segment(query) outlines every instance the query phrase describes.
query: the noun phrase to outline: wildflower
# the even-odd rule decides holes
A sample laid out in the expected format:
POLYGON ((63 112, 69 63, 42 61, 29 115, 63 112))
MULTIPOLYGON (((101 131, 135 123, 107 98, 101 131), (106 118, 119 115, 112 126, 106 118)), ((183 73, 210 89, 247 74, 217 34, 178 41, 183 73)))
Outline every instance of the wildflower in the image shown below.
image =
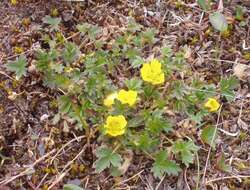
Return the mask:
POLYGON ((11 4, 14 5, 16 5, 17 4, 17 0, 11 0, 11 4))
POLYGON ((204 105, 204 107, 208 109, 209 112, 215 112, 219 109, 220 105, 220 103, 214 98, 209 98, 208 100, 204 105))
POLYGON ((123 104, 128 104, 129 106, 133 106, 135 104, 137 97, 137 92, 132 90, 128 90, 128 91, 122 89, 122 91, 121 89, 118 93, 118 95, 117 99, 123 104))
POLYGON ((150 83, 154 85, 160 84, 164 83, 165 79, 164 73, 163 72, 161 68, 161 64, 157 59, 153 59, 150 63, 147 63, 143 64, 143 66, 140 71, 142 79, 145 81, 150 83))
POLYGON ((108 107, 110 107, 114 104, 114 100, 116 99, 118 95, 117 92, 115 92, 107 96, 104 100, 104 105, 108 107))
POLYGON ((125 133, 125 129, 127 124, 127 122, 124 116, 122 115, 118 115, 116 116, 108 116, 106 120, 106 124, 104 126, 105 132, 111 136, 116 136, 123 135, 125 133))

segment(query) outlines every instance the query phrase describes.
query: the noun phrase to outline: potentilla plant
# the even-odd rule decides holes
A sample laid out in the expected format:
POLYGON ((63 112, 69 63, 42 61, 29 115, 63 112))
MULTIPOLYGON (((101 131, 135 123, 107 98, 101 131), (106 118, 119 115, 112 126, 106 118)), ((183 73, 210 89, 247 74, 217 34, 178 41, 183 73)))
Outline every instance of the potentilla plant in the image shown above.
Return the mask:
MULTIPOLYGON (((237 81, 234 77, 222 78, 219 84, 209 84, 195 75, 185 61, 185 50, 174 53, 170 47, 165 47, 157 37, 157 30, 145 28, 138 24, 133 19, 129 20, 126 30, 121 30, 114 34, 112 39, 104 38, 100 27, 86 23, 77 25, 78 32, 72 35, 79 35, 81 39, 80 45, 70 41, 63 36, 59 29, 61 19, 45 17, 43 22, 51 27, 45 31, 44 42, 48 47, 37 52, 35 66, 44 78, 44 85, 59 90, 61 94, 58 98, 58 105, 59 111, 54 120, 54 125, 66 115, 72 119, 69 121, 85 133, 88 138, 87 144, 92 142, 90 138, 94 135, 99 137, 100 146, 96 151, 97 159, 94 164, 95 172, 101 172, 106 169, 110 169, 112 175, 122 175, 123 153, 129 150, 142 153, 152 161, 152 171, 155 177, 160 178, 166 174, 171 175, 176 175, 180 172, 182 167, 187 167, 192 164, 199 148, 196 144, 196 139, 199 134, 195 136, 182 136, 176 134, 178 118, 191 121, 194 127, 202 131, 200 137, 205 144, 215 147, 214 138, 217 134, 216 128, 209 117, 217 113, 221 106, 221 100, 230 101, 234 99, 234 90, 237 85, 237 81), (160 50, 156 49, 156 45, 162 46, 160 50)), ((7 70, 16 72, 18 79, 27 74, 25 69, 26 65, 26 58, 22 56, 16 60, 7 64, 7 70)), ((65 123, 70 122, 66 119, 65 123)))

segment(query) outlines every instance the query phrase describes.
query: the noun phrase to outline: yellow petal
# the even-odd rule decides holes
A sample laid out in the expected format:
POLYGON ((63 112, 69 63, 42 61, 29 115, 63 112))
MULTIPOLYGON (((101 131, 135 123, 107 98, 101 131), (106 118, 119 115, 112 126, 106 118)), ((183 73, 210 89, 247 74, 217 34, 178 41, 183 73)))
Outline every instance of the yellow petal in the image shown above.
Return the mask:
POLYGON ((122 89, 122 90, 119 91, 117 99, 123 104, 129 104, 129 106, 133 106, 136 102, 137 96, 137 92, 132 90, 128 90, 128 91, 122 89))
POLYGON ((104 127, 106 134, 110 135, 111 136, 116 136, 121 135, 125 133, 125 129, 127 124, 127 122, 124 116, 123 115, 119 115, 117 116, 109 116, 107 117, 106 124, 105 123, 104 127))
POLYGON ((116 92, 114 93, 113 93, 107 96, 104 100, 104 105, 108 107, 110 107, 114 104, 114 100, 116 99, 118 94, 116 92))
POLYGON ((152 84, 154 84, 155 85, 164 83, 165 79, 164 73, 162 73, 158 75, 153 79, 152 84))
POLYGON ((143 64, 143 66, 140 71, 142 79, 147 82, 151 82, 151 71, 150 64, 143 64))
POLYGON ((218 101, 214 98, 209 98, 208 100, 204 105, 204 107, 208 109, 210 113, 211 112, 215 112, 219 109, 220 105, 218 101))
POLYGON ((153 59, 150 64, 151 64, 151 70, 155 73, 161 73, 162 72, 161 68, 161 64, 157 59, 153 59))
POLYGON ((140 71, 141 72, 141 76, 143 80, 152 84, 155 85, 164 83, 165 79, 164 73, 161 68, 162 65, 161 64, 157 59, 153 59, 150 63, 143 64, 143 65, 140 71))

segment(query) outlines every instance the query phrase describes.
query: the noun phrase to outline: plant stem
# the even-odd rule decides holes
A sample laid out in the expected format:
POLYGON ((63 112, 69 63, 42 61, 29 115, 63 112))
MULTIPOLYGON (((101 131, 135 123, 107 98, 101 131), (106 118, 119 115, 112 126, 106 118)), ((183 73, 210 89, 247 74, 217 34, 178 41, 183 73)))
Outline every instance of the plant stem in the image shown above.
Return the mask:
POLYGON ((76 106, 73 102, 72 104, 73 110, 74 110, 81 123, 83 128, 85 129, 87 139, 87 143, 89 146, 90 142, 90 130, 86 122, 83 118, 83 116, 81 116, 80 112, 77 106, 77 104, 76 106))

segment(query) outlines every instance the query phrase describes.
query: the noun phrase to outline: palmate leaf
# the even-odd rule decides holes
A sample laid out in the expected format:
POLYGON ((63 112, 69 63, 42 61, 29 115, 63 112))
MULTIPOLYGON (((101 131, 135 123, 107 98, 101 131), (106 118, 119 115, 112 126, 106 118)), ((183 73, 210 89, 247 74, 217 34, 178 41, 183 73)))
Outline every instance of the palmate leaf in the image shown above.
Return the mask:
POLYGON ((172 130, 172 124, 168 121, 162 118, 154 117, 152 117, 146 124, 146 126, 150 131, 151 132, 154 134, 158 134, 163 131, 168 132, 172 130))
POLYGON ((67 64, 68 65, 74 61, 79 57, 80 53, 80 51, 76 44, 72 43, 73 42, 69 42, 65 44, 65 47, 63 53, 63 58, 64 60, 67 64))
POLYGON ((229 102, 234 100, 235 96, 234 90, 237 86, 239 84, 239 80, 234 76, 231 76, 227 78, 222 78, 220 82, 220 87, 221 95, 226 98, 229 102))
POLYGON ((186 166, 190 166, 188 165, 193 162, 194 155, 198 150, 199 148, 195 145, 193 141, 187 141, 177 140, 173 145, 172 150, 174 154, 180 155, 182 161, 186 166))
POLYGON ((134 137, 136 138, 136 147, 141 150, 144 151, 151 152, 159 143, 159 138, 155 138, 151 137, 150 136, 147 132, 144 133, 139 136, 134 137))
POLYGON ((134 78, 135 79, 125 80, 125 82, 124 82, 128 89, 131 90, 139 91, 141 88, 142 84, 142 80, 134 78))
POLYGON ((26 76, 26 66, 27 64, 26 57, 22 55, 20 56, 15 60, 17 61, 13 61, 6 64, 6 69, 9 71, 15 72, 16 76, 16 79, 19 80, 22 76, 26 76))
POLYGON ((58 102, 59 110, 62 114, 65 114, 69 112, 72 106, 72 102, 70 98, 71 97, 65 96, 61 96, 58 98, 58 102))
POLYGON ((152 168, 152 171, 155 177, 162 178, 165 173, 167 173, 169 175, 178 175, 178 171, 179 173, 181 170, 181 169, 174 161, 168 160, 168 156, 166 151, 162 150, 160 152, 156 154, 156 158, 152 168))
POLYGON ((57 54, 56 50, 52 50, 48 52, 47 52, 40 50, 37 53, 36 57, 37 59, 36 64, 36 68, 40 71, 44 71, 48 70, 51 63, 53 63, 56 59, 58 55, 57 54))
POLYGON ((61 18, 54 18, 48 15, 46 16, 42 19, 43 23, 51 25, 50 26, 52 31, 53 30, 57 30, 61 21, 61 18))
POLYGON ((117 153, 114 152, 110 149, 106 147, 101 147, 96 150, 96 155, 98 158, 98 160, 94 163, 95 171, 98 173, 102 172, 105 169, 110 167, 111 164, 114 167, 120 167, 121 165, 122 160, 121 156, 117 153))

